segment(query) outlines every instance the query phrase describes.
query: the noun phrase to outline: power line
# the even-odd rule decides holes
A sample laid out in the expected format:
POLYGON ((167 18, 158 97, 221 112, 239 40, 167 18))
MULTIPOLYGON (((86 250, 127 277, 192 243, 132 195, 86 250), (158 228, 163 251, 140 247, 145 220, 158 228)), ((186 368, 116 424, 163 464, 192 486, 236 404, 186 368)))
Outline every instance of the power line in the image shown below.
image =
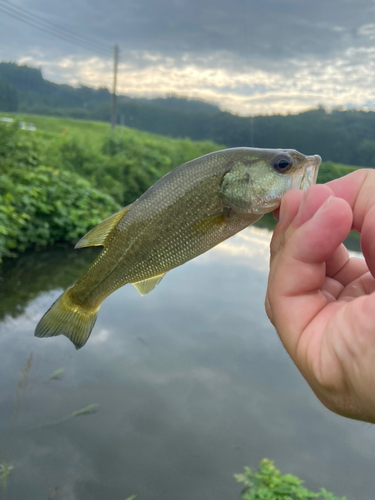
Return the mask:
POLYGON ((62 37, 65 41, 69 41, 71 43, 85 44, 85 48, 95 49, 101 51, 106 50, 101 43, 82 35, 79 35, 67 29, 58 26, 44 20, 27 10, 18 6, 14 5, 10 2, 6 0, 0 0, 1 6, 4 12, 13 17, 35 27, 44 31, 48 30, 47 32, 55 36, 62 37))
POLYGON ((104 55, 109 55, 109 52, 106 52, 105 49, 91 46, 87 44, 74 39, 68 36, 58 32, 51 28, 46 27, 28 18, 24 15, 10 10, 6 7, 0 4, 0 11, 30 26, 38 29, 50 35, 54 36, 63 40, 91 51, 99 52, 104 55))
POLYGON ((6 0, 0 0, 0 11, 26 24, 63 40, 91 51, 95 51, 107 56, 111 54, 110 49, 102 46, 99 42, 84 36, 76 34, 69 30, 53 25, 53 24, 43 20, 25 9, 12 4, 6 0))
POLYGON ((75 33, 72 31, 45 20, 39 16, 33 13, 29 10, 23 7, 13 4, 8 0, 0 0, 0 2, 6 5, 7 7, 17 11, 27 16, 33 20, 46 26, 61 32, 66 35, 79 39, 87 43, 92 43, 98 45, 102 49, 101 43, 96 40, 96 39, 75 33))

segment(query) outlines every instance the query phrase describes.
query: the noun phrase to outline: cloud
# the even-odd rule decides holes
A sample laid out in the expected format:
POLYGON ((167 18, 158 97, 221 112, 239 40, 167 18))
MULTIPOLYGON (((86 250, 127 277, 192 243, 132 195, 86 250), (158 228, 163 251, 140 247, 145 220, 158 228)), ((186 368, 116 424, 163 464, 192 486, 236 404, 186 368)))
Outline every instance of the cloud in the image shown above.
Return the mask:
MULTIPOLYGON (((119 92, 134 96, 151 96, 173 93, 207 100, 218 104, 224 109, 241 114, 276 113, 296 112, 322 104, 328 107, 341 106, 375 108, 375 98, 372 79, 375 70, 374 24, 368 21, 374 16, 375 3, 370 0, 339 0, 308 2, 300 0, 253 0, 246 2, 233 2, 206 0, 162 0, 156 3, 146 0, 116 2, 112 0, 105 4, 101 1, 69 0, 63 5, 40 0, 29 4, 20 0, 19 5, 27 8, 48 21, 70 29, 85 36, 97 39, 108 49, 115 43, 120 44, 119 92)), ((60 82, 112 87, 112 60, 89 52, 44 34, 9 18, 0 34, 4 49, 0 49, 0 57, 43 67, 45 77, 60 82)))
MULTIPOLYGON (((349 48, 338 57, 323 61, 310 58, 303 61, 292 59, 283 64, 278 63, 268 69, 262 64, 251 68, 239 65, 235 68, 228 55, 224 53, 211 54, 207 59, 202 57, 195 59, 186 53, 181 60, 163 56, 160 52, 131 52, 123 55, 119 65, 118 92, 135 97, 152 97, 171 93, 205 100, 216 103, 223 109, 245 115, 296 112, 322 105, 329 107, 343 106, 370 109, 375 107, 375 90, 373 86, 373 76, 375 69, 375 48, 349 48), (220 67, 220 61, 228 62, 220 67)), ((80 84, 111 87, 112 75, 112 62, 98 57, 66 56, 52 61, 44 57, 32 56, 18 58, 20 63, 42 67, 45 78, 62 83, 80 84)))

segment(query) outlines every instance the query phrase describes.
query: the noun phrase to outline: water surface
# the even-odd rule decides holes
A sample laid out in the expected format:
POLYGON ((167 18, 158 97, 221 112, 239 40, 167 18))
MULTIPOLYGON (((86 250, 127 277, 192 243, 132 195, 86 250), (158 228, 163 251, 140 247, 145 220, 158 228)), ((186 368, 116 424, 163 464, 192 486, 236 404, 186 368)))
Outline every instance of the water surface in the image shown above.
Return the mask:
POLYGON ((307 487, 317 491, 322 486, 349 499, 371 500, 375 490, 375 434, 373 426, 348 420, 330 413, 317 400, 285 352, 265 314, 263 305, 268 269, 269 233, 263 229, 250 228, 206 254, 169 273, 155 290, 143 298, 129 285, 117 291, 104 302, 91 338, 83 350, 77 351, 66 338, 34 339, 33 332, 37 321, 64 288, 74 281, 93 258, 93 252, 61 249, 25 256, 4 269, 0 290, 0 462, 12 464, 4 499, 123 500, 134 493, 139 500, 226 500, 239 498, 240 487, 231 477, 246 465, 255 467, 263 457, 271 458, 281 470, 303 477, 307 487), (73 412, 95 404, 82 415, 72 416, 73 412), (47 378, 53 371, 64 368, 53 380, 47 378))

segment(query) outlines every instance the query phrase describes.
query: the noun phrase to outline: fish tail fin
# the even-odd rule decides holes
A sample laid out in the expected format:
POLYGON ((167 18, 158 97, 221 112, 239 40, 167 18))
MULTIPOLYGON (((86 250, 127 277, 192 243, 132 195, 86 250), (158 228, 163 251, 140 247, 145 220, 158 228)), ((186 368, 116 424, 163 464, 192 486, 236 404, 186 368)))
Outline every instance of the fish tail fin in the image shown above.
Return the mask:
POLYGON ((36 337, 49 337, 61 335, 65 335, 68 339, 72 341, 76 348, 79 349, 84 346, 88 339, 95 324, 99 308, 93 309, 84 308, 82 305, 76 304, 70 297, 68 289, 55 301, 39 322, 34 333, 36 337))

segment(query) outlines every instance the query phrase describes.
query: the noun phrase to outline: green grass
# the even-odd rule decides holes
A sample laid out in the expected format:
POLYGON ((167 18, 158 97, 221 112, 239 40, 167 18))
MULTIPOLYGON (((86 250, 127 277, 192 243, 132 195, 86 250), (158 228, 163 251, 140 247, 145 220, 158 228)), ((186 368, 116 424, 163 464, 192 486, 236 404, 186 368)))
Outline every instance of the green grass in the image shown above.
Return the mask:
MULTIPOLYGON (((18 121, 23 121, 27 123, 33 123, 37 129, 36 134, 47 138, 53 139, 57 136, 64 137, 68 139, 84 139, 90 143, 90 145, 99 149, 103 141, 103 137, 109 134, 110 130, 110 124, 104 122, 81 120, 70 118, 66 118, 35 115, 24 113, 12 113, 0 112, 0 117, 8 117, 18 121)), ((117 126, 116 130, 118 134, 121 130, 128 136, 143 140, 155 140, 166 146, 172 147, 181 142, 189 142, 196 145, 214 151, 225 147, 218 145, 211 141, 191 141, 188 139, 174 139, 129 128, 117 126)))
POLYGON ((49 117, 38 115, 33 115, 22 113, 9 113, 1 112, 0 116, 11 118, 28 123, 33 123, 36 127, 38 132, 44 132, 48 134, 68 135, 72 136, 76 133, 84 132, 88 134, 93 138, 102 136, 110 131, 110 125, 103 122, 99 122, 80 120, 69 118, 49 117))

